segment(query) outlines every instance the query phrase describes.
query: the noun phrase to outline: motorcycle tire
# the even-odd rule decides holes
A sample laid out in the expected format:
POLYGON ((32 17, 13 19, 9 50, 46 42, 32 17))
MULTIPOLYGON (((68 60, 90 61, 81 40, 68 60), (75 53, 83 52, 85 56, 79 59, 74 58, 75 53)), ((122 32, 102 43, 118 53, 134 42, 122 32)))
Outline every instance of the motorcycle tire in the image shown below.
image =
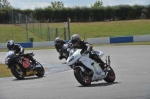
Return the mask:
POLYGON ((45 73, 45 71, 42 65, 38 62, 36 63, 41 66, 39 68, 38 66, 35 70, 36 72, 37 70, 37 72, 36 76, 40 77, 44 77, 43 76, 45 73))
POLYGON ((74 75, 77 80, 81 85, 86 86, 90 86, 91 84, 91 77, 86 75, 84 75, 84 74, 81 70, 80 68, 75 68, 74 71, 74 75))
POLYGON ((12 65, 14 66, 10 66, 11 73, 17 78, 17 79, 22 80, 25 78, 25 73, 23 72, 23 68, 22 67, 17 65, 12 65))
POLYGON ((114 70, 110 67, 110 70, 108 70, 108 74, 107 74, 106 78, 103 79, 108 83, 110 83, 114 82, 116 77, 115 74, 114 70))

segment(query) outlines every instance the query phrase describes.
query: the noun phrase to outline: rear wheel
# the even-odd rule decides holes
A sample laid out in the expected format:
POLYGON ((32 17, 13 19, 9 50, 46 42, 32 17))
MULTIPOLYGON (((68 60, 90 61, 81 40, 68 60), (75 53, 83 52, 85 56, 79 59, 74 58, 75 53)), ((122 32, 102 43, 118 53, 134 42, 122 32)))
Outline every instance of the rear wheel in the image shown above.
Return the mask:
POLYGON ((87 75, 86 75, 82 72, 80 68, 75 68, 74 71, 74 75, 77 80, 80 84, 84 86, 88 86, 91 85, 91 77, 87 75))
POLYGON ((16 65, 10 66, 11 71, 14 76, 18 79, 20 80, 24 79, 25 75, 23 71, 23 68, 17 64, 16 65))
POLYGON ((115 74, 115 73, 111 67, 110 68, 109 66, 110 70, 108 70, 108 74, 107 74, 106 78, 104 78, 105 81, 109 83, 110 83, 114 82, 116 77, 115 74))
POLYGON ((43 76, 45 73, 45 71, 42 65, 38 62, 37 63, 37 64, 35 68, 35 72, 36 70, 37 74, 34 74, 39 77, 43 77, 43 76))

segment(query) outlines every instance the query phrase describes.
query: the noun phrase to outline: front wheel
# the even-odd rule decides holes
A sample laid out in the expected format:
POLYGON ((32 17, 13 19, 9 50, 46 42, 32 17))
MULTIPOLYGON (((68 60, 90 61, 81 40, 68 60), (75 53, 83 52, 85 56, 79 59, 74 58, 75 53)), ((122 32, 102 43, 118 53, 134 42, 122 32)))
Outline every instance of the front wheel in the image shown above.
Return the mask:
POLYGON ((23 71, 23 68, 17 64, 16 65, 10 66, 11 71, 14 76, 18 79, 21 80, 25 78, 25 75, 23 71))
POLYGON ((36 76, 40 77, 44 77, 43 76, 45 73, 45 71, 42 65, 38 62, 37 63, 37 64, 35 68, 36 73, 37 72, 36 76))
POLYGON ((84 74, 79 67, 77 68, 75 68, 74 71, 74 75, 77 80, 81 85, 86 86, 90 86, 91 84, 91 77, 87 75, 84 74))
POLYGON ((115 74, 114 70, 110 67, 109 66, 110 70, 108 70, 108 74, 107 74, 106 78, 104 78, 105 81, 109 83, 110 83, 114 82, 116 77, 115 74))

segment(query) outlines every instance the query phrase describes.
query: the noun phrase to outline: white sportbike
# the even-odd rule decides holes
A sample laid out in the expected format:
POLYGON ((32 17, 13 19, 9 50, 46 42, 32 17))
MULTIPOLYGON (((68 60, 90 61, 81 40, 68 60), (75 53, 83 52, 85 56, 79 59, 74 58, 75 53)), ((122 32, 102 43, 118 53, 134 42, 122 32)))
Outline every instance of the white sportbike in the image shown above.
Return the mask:
MULTIPOLYGON (((89 52, 85 51, 85 52, 81 54, 82 49, 71 49, 69 55, 68 59, 67 60, 67 65, 71 67, 74 71, 74 75, 77 80, 81 85, 86 86, 90 86, 91 84, 91 82, 102 80, 102 79, 109 83, 110 83, 114 82, 116 77, 115 74, 114 70, 111 68, 110 63, 110 56, 108 56, 106 57, 105 68, 103 71, 101 67, 100 68, 100 63, 98 63, 90 58, 89 57, 89 52)), ((99 51, 91 51, 91 54, 96 54, 101 58, 104 54, 103 52, 99 51)))

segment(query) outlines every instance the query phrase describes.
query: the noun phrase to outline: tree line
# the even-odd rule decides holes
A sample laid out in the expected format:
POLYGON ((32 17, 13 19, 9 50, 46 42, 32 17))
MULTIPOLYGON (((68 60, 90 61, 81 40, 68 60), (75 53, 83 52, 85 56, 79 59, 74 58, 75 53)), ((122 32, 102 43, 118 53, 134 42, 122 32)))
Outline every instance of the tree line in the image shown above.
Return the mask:
POLYGON ((97 0, 91 7, 81 6, 83 7, 78 6, 74 7, 64 7, 64 6, 63 2, 58 1, 53 2, 52 1, 50 6, 43 8, 35 8, 34 10, 28 9, 22 10, 13 8, 12 6, 8 4, 7 6, 2 8, 0 5, 0 23, 8 23, 10 19, 9 18, 8 11, 13 10, 27 15, 31 15, 31 12, 33 18, 42 22, 46 22, 49 19, 50 22, 62 22, 67 21, 68 16, 70 18, 72 22, 91 22, 100 21, 119 20, 125 20, 144 19, 150 19, 150 5, 131 5, 133 6, 127 5, 108 6, 104 7, 102 1, 97 0))
POLYGON ((54 21, 59 22, 63 21, 67 19, 67 17, 71 18, 71 21, 74 22, 87 22, 111 20, 126 20, 141 19, 150 19, 150 6, 134 5, 135 6, 124 5, 120 5, 118 6, 114 6, 100 7, 96 8, 80 7, 71 8, 55 9, 56 10, 50 9, 36 9, 34 13, 36 19, 43 21, 47 21, 44 19, 50 19, 50 21, 54 21))

